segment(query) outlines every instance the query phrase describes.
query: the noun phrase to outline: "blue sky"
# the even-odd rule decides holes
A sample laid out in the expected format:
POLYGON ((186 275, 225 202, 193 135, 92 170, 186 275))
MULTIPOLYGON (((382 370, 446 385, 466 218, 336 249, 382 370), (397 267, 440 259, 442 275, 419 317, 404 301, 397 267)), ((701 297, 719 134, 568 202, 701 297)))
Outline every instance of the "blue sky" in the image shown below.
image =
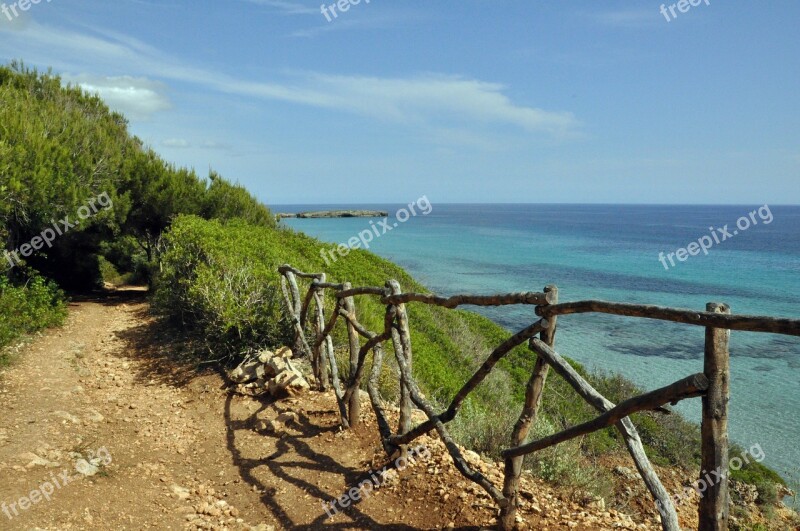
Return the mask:
POLYGON ((129 117, 132 131, 167 159, 206 174, 210 167, 248 187, 267 204, 407 202, 426 194, 433 202, 772 203, 800 203, 800 2, 792 1, 709 0, 667 22, 658 1, 599 1, 363 0, 328 23, 317 0, 113 0, 42 0, 11 21, 0 12, 0 60, 22 59, 31 66, 52 68, 69 81, 97 92, 129 117))

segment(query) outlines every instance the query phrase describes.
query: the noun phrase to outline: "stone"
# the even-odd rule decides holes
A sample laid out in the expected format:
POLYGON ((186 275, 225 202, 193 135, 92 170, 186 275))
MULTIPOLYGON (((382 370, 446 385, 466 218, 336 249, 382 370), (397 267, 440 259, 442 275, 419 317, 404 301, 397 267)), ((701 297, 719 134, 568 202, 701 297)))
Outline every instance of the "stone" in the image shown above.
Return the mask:
POLYGON ((95 410, 89 410, 86 415, 86 419, 90 421, 90 422, 99 423, 103 421, 104 420, 104 416, 95 410))
POLYGON ((100 467, 90 463, 84 459, 79 459, 75 464, 75 468, 78 473, 86 477, 90 477, 96 475, 100 471, 100 467))
POLYGON ((288 395, 292 397, 310 390, 310 386, 303 376, 297 371, 289 366, 290 368, 281 372, 274 378, 269 381, 269 392, 274 396, 288 395))
POLYGON ((290 359, 294 357, 293 352, 290 347, 284 346, 283 346, 276 351, 274 355, 276 357, 287 359, 290 359))
POLYGON ((52 463, 46 459, 43 458, 34 453, 30 452, 25 452, 27 453, 20 454, 19 459, 23 463, 25 468, 30 469, 39 466, 44 466, 46 467, 52 465, 52 463))
POLYGON ((171 485, 170 490, 181 500, 186 500, 192 495, 188 489, 181 487, 177 485, 171 485))
POLYGON ((55 416, 61 418, 74 424, 79 424, 81 419, 65 411, 56 411, 52 414, 55 416))
POLYGON ((259 352, 256 356, 256 358, 259 362, 260 363, 265 364, 269 362, 269 360, 273 358, 276 354, 271 351, 267 350, 264 350, 259 352))
POLYGON ((246 383, 257 379, 257 368, 264 365, 256 359, 247 359, 229 373, 230 379, 238 383, 246 383))
POLYGON ((278 415, 277 420, 287 425, 298 422, 298 415, 294 412, 290 411, 286 411, 278 415))

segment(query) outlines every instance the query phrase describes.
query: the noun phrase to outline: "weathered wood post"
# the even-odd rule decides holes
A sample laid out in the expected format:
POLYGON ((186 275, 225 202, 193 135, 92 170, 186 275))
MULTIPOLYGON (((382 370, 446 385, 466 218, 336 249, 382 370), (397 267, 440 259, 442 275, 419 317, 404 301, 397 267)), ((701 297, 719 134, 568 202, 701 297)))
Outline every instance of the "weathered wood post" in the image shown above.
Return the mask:
MULTIPOLYGON (((709 381, 709 389, 702 399, 702 421, 701 428, 702 444, 701 471, 698 490, 702 484, 706 487, 701 496, 699 507, 699 531, 727 531, 729 515, 728 465, 729 461, 729 446, 727 420, 727 411, 729 399, 730 365, 729 342, 731 330, 707 327, 705 331, 705 347, 704 372, 709 381), (716 475, 711 473, 716 470, 716 475), (708 481, 709 476, 713 481, 708 481)), ((730 314, 730 309, 726 304, 708 303, 706 308, 708 312, 730 314)))
POLYGON ((281 287, 284 298, 295 332, 293 351, 301 353, 301 356, 306 356, 313 357, 313 353, 306 340, 303 324, 301 321, 301 304, 299 298, 299 292, 294 275, 290 270, 291 266, 285 265, 279 268, 281 275, 281 287))
MULTIPOLYGON (((407 314, 405 304, 396 304, 396 313, 397 333, 400 345, 401 352, 399 354, 404 357, 409 372, 413 370, 413 358, 410 333, 407 314)), ((405 434, 411 429, 413 408, 410 390, 407 379, 411 377, 411 374, 407 374, 401 371, 400 404, 400 417, 398 429, 398 434, 405 434)), ((396 280, 390 280, 385 284, 390 291, 391 295, 400 295, 402 292, 400 285, 396 280)))
MULTIPOLYGON (((329 360, 328 356, 333 356, 334 354, 327 338, 322 337, 325 328, 324 309, 324 293, 322 289, 317 287, 313 280, 310 288, 313 292, 316 309, 315 337, 314 362, 317 366, 318 387, 322 391, 327 391, 329 388, 329 368, 328 364, 329 360)), ((327 280, 324 273, 319 276, 319 283, 323 283, 327 280)))
MULTIPOLYGON (((291 270, 286 270, 284 275, 288 282, 288 285, 290 290, 292 306, 292 312, 299 321, 301 318, 301 313, 302 303, 296 277, 291 270)), ((297 347, 303 347, 302 342, 297 347)), ((307 352, 306 355, 311 355, 311 352, 307 352)), ((300 321, 302 326, 302 321, 300 321)))
MULTIPOLYGON (((351 322, 347 320, 347 324, 350 354, 350 361, 349 365, 350 375, 355 374, 358 366, 359 353, 361 345, 358 333, 351 322)), ((355 427, 359 423, 360 415, 360 394, 357 389, 351 396, 348 405, 349 423, 351 427, 355 427)), ((356 317, 354 298, 351 296, 345 298, 343 302, 344 310, 353 316, 356 317)), ((343 284, 343 290, 350 290, 353 286, 348 282, 343 284)), ((375 363, 374 356, 373 363, 375 363)))
MULTIPOLYGON (((534 369, 526 387, 526 394, 522 412, 512 432, 511 447, 516 447, 524 443, 532 426, 536 422, 549 369, 549 366, 541 356, 537 356, 534 369)), ((503 494, 506 499, 506 505, 502 507, 500 517, 498 521, 500 529, 509 530, 514 528, 518 503, 518 489, 524 460, 524 456, 505 459, 505 473, 503 494)), ((548 328, 540 333, 541 340, 549 346, 554 348, 557 317, 548 318, 548 328)), ((558 304, 558 288, 554 285, 549 285, 544 288, 544 292, 551 294, 551 304, 558 304)))

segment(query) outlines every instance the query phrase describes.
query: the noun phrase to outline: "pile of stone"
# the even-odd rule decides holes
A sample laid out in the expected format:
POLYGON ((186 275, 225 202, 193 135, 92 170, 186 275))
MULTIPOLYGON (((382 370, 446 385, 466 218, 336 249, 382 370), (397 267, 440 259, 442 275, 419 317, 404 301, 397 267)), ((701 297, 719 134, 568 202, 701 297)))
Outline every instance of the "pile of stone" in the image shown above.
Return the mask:
POLYGON ((231 372, 228 376, 237 384, 236 391, 241 394, 251 396, 258 396, 269 394, 275 397, 295 396, 311 389, 296 361, 292 361, 293 353, 289 347, 282 347, 275 352, 264 350, 247 359, 231 372))

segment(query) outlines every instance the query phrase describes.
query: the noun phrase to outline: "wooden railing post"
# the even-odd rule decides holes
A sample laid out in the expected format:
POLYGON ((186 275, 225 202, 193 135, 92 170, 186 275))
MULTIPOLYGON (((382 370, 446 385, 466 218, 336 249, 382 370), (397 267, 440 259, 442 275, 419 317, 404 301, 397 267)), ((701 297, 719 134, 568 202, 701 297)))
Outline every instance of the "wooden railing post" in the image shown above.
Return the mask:
MULTIPOLYGON (((287 309, 290 315, 295 334, 293 349, 294 352, 299 352, 301 356, 313 357, 313 353, 305 337, 305 333, 303 324, 301 320, 301 304, 299 300, 299 292, 294 275, 287 271, 282 273, 281 282, 281 287, 287 309)), ((316 378, 317 369, 314 368, 316 378)))
MULTIPOLYGON (((314 362, 317 366, 318 387, 322 391, 327 391, 329 388, 329 361, 328 356, 334 356, 332 347, 327 337, 323 337, 325 327, 324 310, 324 292, 312 282, 310 289, 313 293, 316 309, 315 337, 314 362)), ((319 278, 320 282, 324 283, 327 275, 323 274, 319 278)))
MULTIPOLYGON (((349 365, 350 375, 354 374, 357 370, 359 353, 361 347, 358 333, 353 325, 350 321, 346 321, 347 325, 350 352, 349 365)), ((351 396, 348 405, 349 423, 351 427, 355 427, 359 423, 360 415, 360 394, 357 389, 351 396)), ((351 296, 343 299, 343 306, 344 310, 355 317, 355 307, 354 298, 351 296)), ((351 283, 347 282, 343 286, 343 290, 348 290, 352 288, 351 283)))
MULTIPOLYGON (((698 486, 705 485, 699 504, 699 531, 727 531, 729 514, 728 466, 729 460, 727 413, 729 398, 730 367, 729 360, 729 346, 730 330, 707 327, 705 333, 705 347, 704 372, 709 381, 709 387, 706 395, 702 399, 702 422, 701 426, 702 446, 701 471, 698 486), (709 484, 708 477, 714 479, 709 484)), ((730 314, 730 308, 725 304, 707 303, 707 311, 722 314, 730 314)))
MULTIPOLYGON (((549 369, 549 365, 538 355, 533 372, 527 384, 525 399, 522 412, 512 432, 511 447, 517 447, 524 443, 532 426, 536 422, 549 369)), ((519 484, 524 460, 524 456, 505 459, 505 473, 503 494, 506 499, 506 505, 502 507, 498 522, 501 529, 507 530, 514 529, 517 509, 519 503, 518 494, 519 484)), ((555 316, 548 320, 548 328, 540 333, 542 341, 552 348, 555 344, 555 336, 557 319, 555 316)), ((558 304, 558 288, 553 285, 549 285, 544 288, 544 293, 552 294, 551 304, 558 304)))
MULTIPOLYGON (((410 389, 407 379, 411 377, 411 372, 413 369, 413 358, 410 332, 405 304, 401 304, 394 305, 396 309, 397 337, 400 340, 394 343, 400 343, 395 348, 399 347, 401 351, 399 355, 403 356, 409 372, 408 374, 401 372, 400 401, 400 416, 398 430, 398 434, 402 435, 410 431, 412 422, 412 414, 413 408, 410 389)), ((399 295, 403 292, 398 282, 394 280, 389 280, 386 284, 392 295, 399 295)))

